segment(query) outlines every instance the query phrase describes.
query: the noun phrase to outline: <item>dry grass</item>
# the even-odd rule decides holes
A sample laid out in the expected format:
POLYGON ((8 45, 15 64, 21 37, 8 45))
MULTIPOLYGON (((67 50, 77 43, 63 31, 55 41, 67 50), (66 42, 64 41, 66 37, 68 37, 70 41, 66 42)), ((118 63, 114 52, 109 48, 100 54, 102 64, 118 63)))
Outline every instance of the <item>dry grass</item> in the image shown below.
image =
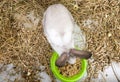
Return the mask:
POLYGON ((87 41, 87 50, 90 50, 93 54, 93 61, 89 60, 88 75, 86 82, 90 82, 91 79, 96 76, 99 70, 103 70, 105 66, 109 65, 111 61, 115 60, 120 62, 120 0, 80 0, 74 1, 70 0, 66 1, 62 0, 49 0, 51 1, 45 0, 1 0, 0 3, 0 62, 5 64, 9 63, 13 63, 17 66, 23 69, 23 74, 26 78, 26 81, 36 82, 34 75, 35 72, 40 71, 36 68, 42 64, 42 65, 46 66, 46 70, 49 75, 50 75, 52 79, 53 77, 51 73, 49 65, 49 61, 51 56, 52 50, 49 44, 44 36, 41 23, 42 18, 45 10, 49 5, 57 3, 61 3, 65 5, 71 12, 74 17, 75 20, 79 25, 84 32, 85 32, 87 41), (26 76, 27 71, 28 72, 32 73, 31 74, 30 76, 26 76), (96 69, 92 68, 94 66, 96 69))

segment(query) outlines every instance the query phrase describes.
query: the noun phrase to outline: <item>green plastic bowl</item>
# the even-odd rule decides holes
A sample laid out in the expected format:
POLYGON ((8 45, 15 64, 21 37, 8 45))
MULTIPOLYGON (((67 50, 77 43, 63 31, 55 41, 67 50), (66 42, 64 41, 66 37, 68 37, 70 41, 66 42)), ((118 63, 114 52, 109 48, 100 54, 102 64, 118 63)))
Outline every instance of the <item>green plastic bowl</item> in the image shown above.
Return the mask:
POLYGON ((50 63, 51 69, 55 77, 63 82, 75 82, 79 80, 83 77, 86 72, 87 66, 87 60, 85 59, 81 59, 81 69, 78 73, 73 76, 69 77, 66 77, 61 74, 60 73, 59 69, 58 68, 55 64, 56 61, 59 56, 58 55, 56 52, 54 52, 51 58, 50 63))

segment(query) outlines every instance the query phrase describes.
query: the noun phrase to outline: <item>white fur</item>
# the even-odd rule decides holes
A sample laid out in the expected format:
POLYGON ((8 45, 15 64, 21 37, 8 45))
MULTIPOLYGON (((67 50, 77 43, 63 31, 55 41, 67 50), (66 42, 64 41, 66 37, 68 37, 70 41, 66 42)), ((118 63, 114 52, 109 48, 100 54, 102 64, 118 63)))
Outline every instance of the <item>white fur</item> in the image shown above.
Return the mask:
MULTIPOLYGON (((74 40, 72 38, 73 36, 72 35, 74 26, 75 26, 73 18, 71 14, 68 10, 69 9, 65 8, 62 4, 57 4, 49 6, 47 10, 46 10, 44 14, 43 21, 44 32, 47 38, 47 39, 52 47, 59 55, 59 56, 64 52, 69 52, 69 49, 74 48, 74 40)), ((76 62, 76 58, 71 57, 68 62, 72 64, 74 64, 76 62)))

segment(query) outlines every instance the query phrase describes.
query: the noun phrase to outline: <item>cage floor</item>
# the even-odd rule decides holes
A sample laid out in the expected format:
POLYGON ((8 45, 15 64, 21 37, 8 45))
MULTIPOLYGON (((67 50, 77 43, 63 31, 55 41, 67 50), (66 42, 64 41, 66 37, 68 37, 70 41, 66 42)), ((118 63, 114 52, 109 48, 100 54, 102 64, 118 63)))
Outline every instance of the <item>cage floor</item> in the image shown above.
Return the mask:
POLYGON ((117 66, 111 63, 114 61, 116 62, 120 62, 120 0, 0 0, 0 82, 52 82, 56 82, 56 81, 50 69, 50 58, 52 54, 53 50, 44 36, 42 22, 43 14, 49 5, 60 3, 66 6, 68 9, 72 14, 75 20, 75 21, 84 33, 86 38, 87 45, 86 46, 86 50, 88 50, 92 52, 93 56, 92 58, 88 60, 88 64, 87 75, 86 79, 83 82, 120 82, 120 77, 119 73, 120 65, 117 66), (110 65, 114 65, 114 67, 112 66, 110 65), (48 79, 45 78, 47 77, 48 79))

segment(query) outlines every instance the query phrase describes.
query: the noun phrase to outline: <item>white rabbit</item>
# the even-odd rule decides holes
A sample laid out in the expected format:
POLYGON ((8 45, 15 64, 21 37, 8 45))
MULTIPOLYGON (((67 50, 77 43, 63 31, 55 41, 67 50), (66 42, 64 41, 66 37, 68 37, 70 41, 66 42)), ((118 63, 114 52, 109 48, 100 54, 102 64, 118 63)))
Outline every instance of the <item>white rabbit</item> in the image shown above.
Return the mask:
MULTIPOLYGON (((68 62, 71 64, 74 64, 76 61, 76 57, 74 56, 71 57, 70 54, 71 51, 71 54, 73 50, 74 54, 76 53, 74 44, 73 34, 73 30, 75 26, 74 20, 71 14, 66 7, 61 4, 56 4, 49 6, 45 12, 44 15, 42 23, 43 21, 43 27, 45 35, 47 39, 52 47, 59 55, 60 57, 61 55, 59 66, 61 62, 62 63, 63 60, 63 64, 61 66, 64 64, 64 60, 65 62, 68 58, 68 62)), ((79 52, 79 50, 77 53, 77 57, 79 52)), ((83 56, 83 53, 82 54, 83 56)))

